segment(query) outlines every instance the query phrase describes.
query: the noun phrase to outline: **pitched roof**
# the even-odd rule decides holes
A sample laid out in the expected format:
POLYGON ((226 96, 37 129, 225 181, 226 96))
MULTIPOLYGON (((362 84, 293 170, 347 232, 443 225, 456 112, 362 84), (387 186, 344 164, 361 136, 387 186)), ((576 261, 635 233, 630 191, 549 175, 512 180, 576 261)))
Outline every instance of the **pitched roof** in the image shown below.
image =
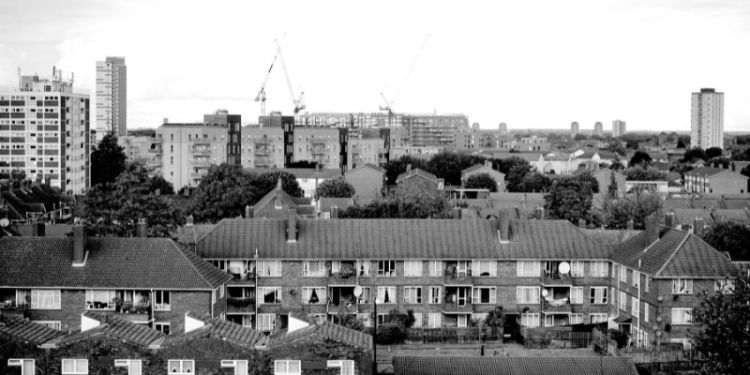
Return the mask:
POLYGON ((679 277, 724 277, 736 274, 736 268, 727 257, 695 235, 689 232, 674 229, 660 228, 658 240, 649 246, 644 232, 624 242, 618 246, 612 257, 613 260, 626 266, 654 276, 670 278, 679 277))
POLYGON ((394 375, 461 375, 465 374, 480 375, 486 374, 499 375, 532 375, 545 374, 568 375, 593 375, 597 374, 620 375, 637 375, 638 371, 630 359, 622 357, 473 357, 459 357, 434 356, 430 357, 393 357, 394 375))
POLYGON ((42 324, 31 322, 25 319, 15 318, 17 319, 3 319, 0 323, 0 334, 4 334, 16 338, 34 345, 39 345, 49 341, 60 337, 64 335, 63 332, 50 328, 42 324))
POLYGON ((307 340, 312 339, 318 341, 328 340, 337 342, 351 346, 368 350, 372 350, 372 336, 363 332, 355 330, 336 324, 328 322, 320 324, 313 324, 307 327, 292 331, 283 331, 272 334, 269 338, 269 348, 272 348, 293 343, 302 340, 307 340))
POLYGON ((253 173, 260 174, 268 172, 273 172, 280 171, 287 172, 293 175, 298 179, 311 179, 315 178, 320 179, 329 179, 341 176, 341 170, 337 169, 321 169, 319 170, 315 168, 291 168, 275 169, 256 168, 246 169, 246 171, 253 173))
POLYGON ((340 210, 344 210, 354 205, 354 200, 351 198, 341 198, 321 197, 319 200, 319 207, 320 211, 326 212, 330 211, 333 206, 336 206, 340 210))
POLYGON ((350 175, 357 172, 361 170, 370 169, 374 170, 378 172, 385 173, 385 170, 381 168, 377 165, 371 163, 367 163, 365 164, 360 166, 350 171, 347 171, 345 175, 350 175))
POLYGON ((213 224, 196 224, 192 225, 186 225, 179 228, 177 234, 177 242, 183 244, 193 244, 201 237, 206 233, 213 229, 215 225, 213 224))
POLYGON ((167 346, 205 336, 216 337, 234 344, 247 347, 252 347, 266 340, 266 335, 259 331, 248 328, 238 324, 221 319, 207 319, 198 316, 192 313, 187 313, 188 316, 203 321, 206 325, 192 331, 168 335, 161 345, 167 346))
POLYGON ((99 321, 100 325, 94 328, 84 331, 73 333, 50 342, 48 344, 56 347, 60 347, 74 344, 94 337, 105 336, 113 337, 133 344, 144 346, 149 346, 158 340, 163 339, 166 335, 147 326, 135 323, 112 314, 88 311, 83 313, 84 316, 99 321))
POLYGON ((695 218, 699 217, 703 219, 705 225, 709 225, 713 222, 713 218, 711 214, 711 211, 703 209, 692 209, 688 208, 684 209, 675 209, 671 211, 675 214, 675 218, 678 224, 693 225, 695 218))
POLYGON ((197 241, 196 250, 203 258, 220 258, 243 259, 252 258, 256 248, 261 258, 270 259, 450 259, 604 259, 609 258, 612 248, 591 239, 568 221, 558 220, 528 221, 511 219, 510 242, 504 245, 499 242, 496 220, 412 219, 348 219, 328 220, 298 219, 298 241, 286 242, 286 222, 282 219, 223 219, 214 230, 197 241))
POLYGON ((214 289, 232 277, 220 271, 191 251, 181 249, 176 243, 169 239, 153 238, 88 238, 86 245, 87 255, 84 267, 72 267, 73 251, 73 238, 1 238, 0 243, 0 254, 3 254, 3 262, 0 262, 0 286, 25 287, 88 288, 86 287, 148 289, 153 288, 178 289, 214 289))
POLYGON ((718 168, 708 167, 701 167, 685 172, 686 175, 692 175, 706 177, 717 175, 721 173, 728 173, 729 176, 742 179, 747 179, 747 177, 740 174, 729 169, 718 168))
POLYGON ((416 176, 420 176, 436 183, 437 183, 438 179, 435 175, 419 168, 414 168, 398 175, 396 182, 397 184, 405 180, 416 176))

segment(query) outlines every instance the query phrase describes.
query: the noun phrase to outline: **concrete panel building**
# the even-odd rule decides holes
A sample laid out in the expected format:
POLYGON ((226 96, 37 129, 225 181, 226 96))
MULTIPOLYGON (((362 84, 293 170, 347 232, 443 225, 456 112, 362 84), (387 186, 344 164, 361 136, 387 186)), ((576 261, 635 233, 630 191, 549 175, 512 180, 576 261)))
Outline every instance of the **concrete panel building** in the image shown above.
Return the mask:
POLYGON ((685 173, 684 178, 684 188, 686 192, 725 194, 740 194, 747 193, 748 181, 748 177, 734 171, 727 169, 703 167, 691 170, 685 173))
POLYGON ((714 88, 702 88, 700 92, 692 93, 691 108, 691 140, 690 147, 699 147, 705 149, 713 147, 724 148, 724 126, 723 122, 724 118, 724 94, 720 92, 716 92, 714 88))
POLYGON ((570 129, 571 138, 573 138, 578 134, 580 130, 579 123, 574 121, 574 122, 571 123, 571 131, 570 129))
POLYGON ((612 123, 612 133, 613 137, 619 137, 625 134, 626 132, 626 122, 622 120, 614 120, 612 123))
POLYGON ((105 61, 96 61, 96 121, 97 141, 101 140, 106 134, 114 134, 118 136, 123 136, 127 135, 127 70, 124 57, 107 57, 105 61))
POLYGON ((261 127, 252 125, 243 127, 242 133, 241 156, 241 163, 243 167, 247 169, 258 168, 283 168, 285 159, 284 154, 284 130, 280 127, 261 127))
POLYGON ((597 121, 594 125, 594 135, 601 136, 603 135, 603 125, 601 122, 597 121))
POLYGON ((227 161, 227 151, 229 140, 228 128, 220 125, 212 125, 201 123, 165 123, 157 129, 157 139, 161 141, 162 157, 162 176, 173 185, 175 191, 187 186, 197 186, 203 176, 207 175, 210 166, 222 164, 227 161))

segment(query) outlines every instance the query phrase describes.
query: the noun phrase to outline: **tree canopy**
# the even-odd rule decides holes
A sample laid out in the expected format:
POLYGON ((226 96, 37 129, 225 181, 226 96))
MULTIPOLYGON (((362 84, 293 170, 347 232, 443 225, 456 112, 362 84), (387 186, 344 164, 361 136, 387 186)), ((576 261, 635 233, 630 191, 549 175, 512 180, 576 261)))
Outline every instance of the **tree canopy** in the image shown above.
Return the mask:
POLYGON ((349 183, 340 178, 335 179, 329 179, 324 181, 318 185, 316 193, 318 197, 335 198, 350 198, 355 195, 355 190, 353 186, 349 183))
POLYGON ((722 148, 716 147, 711 147, 705 150, 705 155, 707 159, 709 159, 723 156, 723 152, 722 148))
POLYGON ((91 187, 103 183, 114 182, 121 173, 125 171, 127 158, 122 147, 117 144, 117 136, 113 134, 106 134, 99 143, 96 148, 91 154, 91 187))
POLYGON ((338 215, 342 218, 446 218, 451 216, 451 209, 448 201, 441 192, 410 191, 406 189, 397 194, 375 200, 364 206, 357 205, 349 207, 338 215))
POLYGON ((254 178, 253 179, 253 184, 257 187, 259 196, 258 199, 264 196, 275 188, 280 178, 282 181, 282 189, 288 194, 294 197, 302 197, 304 193, 296 179, 296 176, 286 171, 270 171, 261 174, 254 178))
POLYGON ((244 171, 239 165, 224 164, 212 166, 192 193, 186 212, 193 215, 196 222, 216 222, 224 218, 241 216, 245 206, 254 204, 263 194, 258 186, 254 182, 254 175, 244 171))
POLYGON ((464 187, 468 189, 487 189, 491 192, 497 192, 498 188, 497 183, 489 174, 485 173, 480 173, 469 176, 464 183, 464 187))
POLYGON ((687 150, 683 156, 682 162, 692 163, 701 160, 707 160, 707 156, 705 152, 702 148, 698 147, 694 147, 687 150))
POLYGON ((629 162, 629 166, 633 167, 634 166, 639 166, 643 168, 647 167, 652 161, 651 156, 647 153, 643 151, 636 151, 634 155, 629 162))
POLYGON ((661 198, 656 194, 645 192, 634 194, 630 194, 623 198, 617 199, 608 198, 604 200, 601 210, 600 217, 602 225, 609 229, 623 229, 627 228, 627 223, 631 218, 634 222, 634 227, 642 230, 645 226, 645 218, 653 213, 660 217, 663 213, 663 204, 661 198))
POLYGON ((581 219, 588 220, 592 217, 591 213, 593 194, 599 191, 597 180, 589 173, 584 173, 577 176, 564 177, 557 179, 553 182, 544 198, 545 203, 544 206, 545 210, 552 218, 568 220, 576 224, 581 219))
POLYGON ((750 261, 750 247, 747 245, 750 244, 750 230, 744 225, 729 221, 723 222, 715 222, 704 235, 704 240, 719 251, 729 252, 732 260, 750 261))
POLYGON ((662 172, 658 171, 654 169, 647 169, 636 166, 628 169, 625 172, 626 180, 631 181, 666 181, 666 175, 662 172))

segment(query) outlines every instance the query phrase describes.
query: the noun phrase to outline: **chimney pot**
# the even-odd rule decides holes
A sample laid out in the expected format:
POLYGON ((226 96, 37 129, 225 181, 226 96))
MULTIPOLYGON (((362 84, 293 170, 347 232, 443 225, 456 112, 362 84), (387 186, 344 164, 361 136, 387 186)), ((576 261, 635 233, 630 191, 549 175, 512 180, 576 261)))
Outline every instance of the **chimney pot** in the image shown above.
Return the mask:
POLYGON ((510 212, 507 208, 499 211, 498 220, 498 227, 500 239, 500 243, 505 243, 509 242, 510 218, 510 212))
POLYGON ((331 207, 330 212, 330 218, 333 219, 338 219, 339 216, 338 207, 334 205, 334 206, 331 207))
POLYGON ((407 172, 412 170, 412 166, 411 164, 407 164, 406 169, 407 172))
POLYGON ((586 228, 586 220, 582 218, 578 220, 578 224, 579 228, 584 229, 586 228))
POLYGON ((626 224, 627 228, 627 230, 632 231, 634 230, 634 223, 633 219, 629 219, 626 224))
POLYGON ((253 206, 247 205, 246 204, 245 211, 245 217, 246 219, 250 219, 253 218, 253 206))
POLYGON ((655 215, 651 214, 644 219, 645 230, 646 232, 647 244, 650 245, 657 241, 659 238, 659 230, 657 220, 655 215))
POLYGON ((137 228, 137 237, 144 238, 148 237, 147 232, 147 223, 145 218, 140 218, 138 219, 137 228))
POLYGON ((492 161, 488 160, 485 160, 484 165, 489 168, 492 169, 492 161))
POLYGON ((674 228, 675 228, 676 224, 675 216, 674 212, 667 212, 665 216, 665 226, 671 229, 674 228))
POLYGON ((186 226, 193 226, 194 224, 194 217, 192 215, 188 215, 186 219, 186 226))
POLYGON ((693 230, 694 234, 695 234, 702 237, 704 234, 704 220, 700 217, 696 217, 694 221, 693 230))
POLYGON ((85 228, 82 224, 78 224, 73 226, 73 262, 74 266, 83 266, 85 261, 85 255, 86 235, 85 228))
POLYGON ((544 220, 544 208, 542 207, 537 207, 536 210, 536 218, 539 220, 544 220))

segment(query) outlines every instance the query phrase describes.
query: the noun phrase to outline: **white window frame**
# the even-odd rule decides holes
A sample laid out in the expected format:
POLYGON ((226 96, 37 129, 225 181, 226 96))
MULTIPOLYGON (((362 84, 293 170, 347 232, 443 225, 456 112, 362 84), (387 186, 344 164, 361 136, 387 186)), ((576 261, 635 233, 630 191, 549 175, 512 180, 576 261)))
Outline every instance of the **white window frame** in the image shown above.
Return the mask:
POLYGON ((541 276, 541 261, 517 261, 517 276, 520 277, 537 277, 537 278, 541 276))
POLYGON ((259 313, 257 317, 256 322, 257 330, 262 331, 271 331, 275 330, 276 324, 276 314, 270 313, 259 313))
POLYGON ((339 368, 340 370, 339 375, 355 375, 355 364, 353 360, 327 360, 327 368, 339 368))
MULTIPOLYGON (((33 310, 61 310, 61 290, 57 289, 31 289, 30 293, 31 299, 30 308, 33 310), (42 305, 42 296, 51 292, 51 304, 42 305)), ((45 300, 50 299, 50 297, 46 296, 45 300)))
POLYGON ((627 295, 624 291, 620 291, 619 294, 618 303, 619 301, 619 310, 626 311, 627 311, 627 295))
POLYGON ((7 367, 20 367, 20 375, 32 374, 36 373, 35 363, 35 359, 17 358, 10 358, 7 362, 7 367), (31 371, 27 371, 28 368, 31 371))
POLYGON ((631 283, 632 281, 632 286, 638 288, 640 284, 640 272, 635 270, 633 270, 631 283))
POLYGON ((465 314, 460 314, 458 315, 457 316, 457 328, 464 328, 468 327, 469 315, 465 314))
POLYGON ((221 368, 230 368, 234 370, 234 375, 248 375, 249 364, 248 360, 221 360, 221 365, 220 363, 221 368))
POLYGON ((671 338, 670 341, 672 343, 679 343, 683 344, 683 349, 686 350, 691 350, 692 347, 692 343, 691 339, 687 338, 671 338))
POLYGON ((303 261, 303 277, 327 277, 327 270, 325 266, 325 261, 303 261))
POLYGON ((168 322, 154 322, 154 329, 157 331, 167 334, 171 334, 171 324, 168 322), (167 331, 169 331, 169 333, 165 332, 164 328, 167 327, 167 331))
POLYGON ((442 328, 442 313, 438 313, 430 312, 427 316, 427 327, 430 328, 442 328))
POLYGON ((274 360, 274 375, 301 375, 302 373, 301 364, 301 360, 274 360), (297 370, 290 370, 290 365, 294 364, 297 370), (279 369, 283 367, 283 371, 279 369))
POLYGON ((608 304, 608 297, 609 287, 590 287, 590 293, 589 300, 590 304, 608 304))
POLYGON ((61 360, 61 375, 87 375, 89 372, 89 368, 88 359, 74 358, 65 358, 61 360), (74 366, 72 371, 65 371, 66 364, 74 366), (83 366, 86 370, 81 370, 79 366, 83 366))
POLYGON ((619 268, 619 281, 623 283, 627 283, 627 269, 624 265, 620 265, 619 268))
POLYGON ((322 304, 326 304, 328 300, 327 293, 327 287, 323 286, 314 286, 309 287, 302 287, 302 304, 317 305, 322 304), (316 303, 308 302, 312 296, 312 291, 315 290, 318 298, 318 302, 316 303))
POLYGON ((115 359, 114 364, 115 367, 125 367, 127 370, 127 375, 143 375, 142 366, 142 360, 136 359, 115 359))
POLYGON ((396 268, 394 260, 378 260, 377 276, 384 277, 392 277, 396 275, 395 268, 396 268))
POLYGON ((154 290, 154 311, 171 311, 171 296, 170 291, 166 290, 154 290), (168 303, 164 303, 165 297, 167 297, 168 303), (159 303, 156 301, 160 300, 163 302, 159 303))
POLYGON ((497 261, 493 260, 472 260, 472 276, 477 277, 497 277, 497 261), (486 272, 488 275, 483 276, 482 274, 486 272))
POLYGON ((681 308, 675 307, 671 309, 671 325, 692 325, 692 308, 681 308))
POLYGON ((723 294, 733 294, 735 289, 735 281, 732 279, 719 279, 714 282, 714 292, 720 292, 723 294))
POLYGON ((267 286, 262 287, 258 287, 257 292, 256 305, 270 304, 281 304, 283 300, 282 297, 282 287, 267 286), (273 292, 276 294, 275 297, 274 302, 265 302, 265 295, 273 292))
POLYGON ((637 297, 631 296, 631 297, 631 315, 637 318, 639 317, 639 306, 640 308, 637 297))
POLYGON ((403 304, 422 304, 423 300, 422 287, 420 286, 403 286, 403 304))
POLYGON ((540 314, 538 313, 522 313, 520 316, 520 320, 519 324, 528 328, 535 328, 540 326, 540 314))
POLYGON ((442 302, 442 290, 443 290, 441 286, 429 286, 429 295, 428 304, 441 304, 442 302), (437 291, 437 295, 435 295, 436 290, 437 291))
POLYGON ((357 272, 359 276, 369 277, 372 276, 371 269, 372 262, 369 260, 358 260, 357 263, 357 272))
POLYGON ((570 266, 571 266, 570 271, 570 276, 576 278, 580 278, 585 276, 584 269, 585 271, 584 262, 582 261, 571 261, 570 266))
POLYGON ((672 279, 673 283, 672 290, 672 294, 679 295, 688 295, 693 294, 694 288, 693 290, 694 284, 693 279, 681 279, 672 279))
POLYGON ((443 261, 437 260, 430 260, 429 263, 429 273, 431 277, 440 277, 444 276, 444 268, 443 261))
POLYGON ((53 329, 60 331, 62 330, 61 323, 61 321, 45 320, 32 320, 31 322, 38 324, 40 324, 53 329))
POLYGON ((614 307, 618 306, 617 305, 617 296, 615 287, 611 287, 610 300, 611 305, 614 307))
POLYGON ((377 286, 377 299, 379 300, 379 304, 396 304, 398 296, 397 293, 397 286, 377 286), (387 290, 388 294, 388 302, 385 301, 385 296, 387 290))
POLYGON ((167 366, 167 373, 171 375, 171 374, 184 375, 194 375, 196 371, 195 366, 195 361, 186 359, 174 359, 176 360, 169 359, 167 366), (179 369, 175 372, 171 371, 173 369, 179 369))
POLYGON ((479 287, 473 287, 472 292, 472 304, 496 304, 497 298, 497 288, 493 286, 481 286, 479 287), (481 290, 489 288, 489 302, 482 302, 481 297, 481 290))
POLYGON ((584 322, 584 314, 582 313, 572 313, 570 314, 569 323, 570 325, 577 324, 583 324, 584 322))
POLYGON ((590 264, 590 271, 589 273, 591 277, 602 278, 608 277, 609 266, 607 262, 603 261, 591 261, 590 264))
POLYGON ((516 304, 536 304, 540 303, 540 287, 536 286, 518 286, 516 292, 516 304))
POLYGON ((649 321, 649 313, 650 307, 648 303, 644 302, 644 322, 648 323, 649 321))
POLYGON ((404 260, 404 277, 423 277, 423 260, 404 260))
POLYGON ((423 326, 424 322, 424 318, 423 313, 419 312, 414 312, 413 314, 414 318, 414 322, 412 326, 412 327, 416 328, 420 328, 423 326))
POLYGON ((115 310, 115 304, 113 301, 117 294, 115 290, 85 290, 86 310, 101 311, 111 311, 115 310), (102 308, 98 308, 94 307, 95 302, 106 303, 106 306, 102 308), (103 295, 106 294, 105 301, 98 300, 100 297, 95 295, 103 295))
POLYGON ((256 270, 257 277, 282 277, 283 266, 281 260, 258 260, 256 270))
POLYGON ((605 313, 590 313, 589 316, 589 320, 591 324, 604 323, 608 321, 608 315, 605 313))

